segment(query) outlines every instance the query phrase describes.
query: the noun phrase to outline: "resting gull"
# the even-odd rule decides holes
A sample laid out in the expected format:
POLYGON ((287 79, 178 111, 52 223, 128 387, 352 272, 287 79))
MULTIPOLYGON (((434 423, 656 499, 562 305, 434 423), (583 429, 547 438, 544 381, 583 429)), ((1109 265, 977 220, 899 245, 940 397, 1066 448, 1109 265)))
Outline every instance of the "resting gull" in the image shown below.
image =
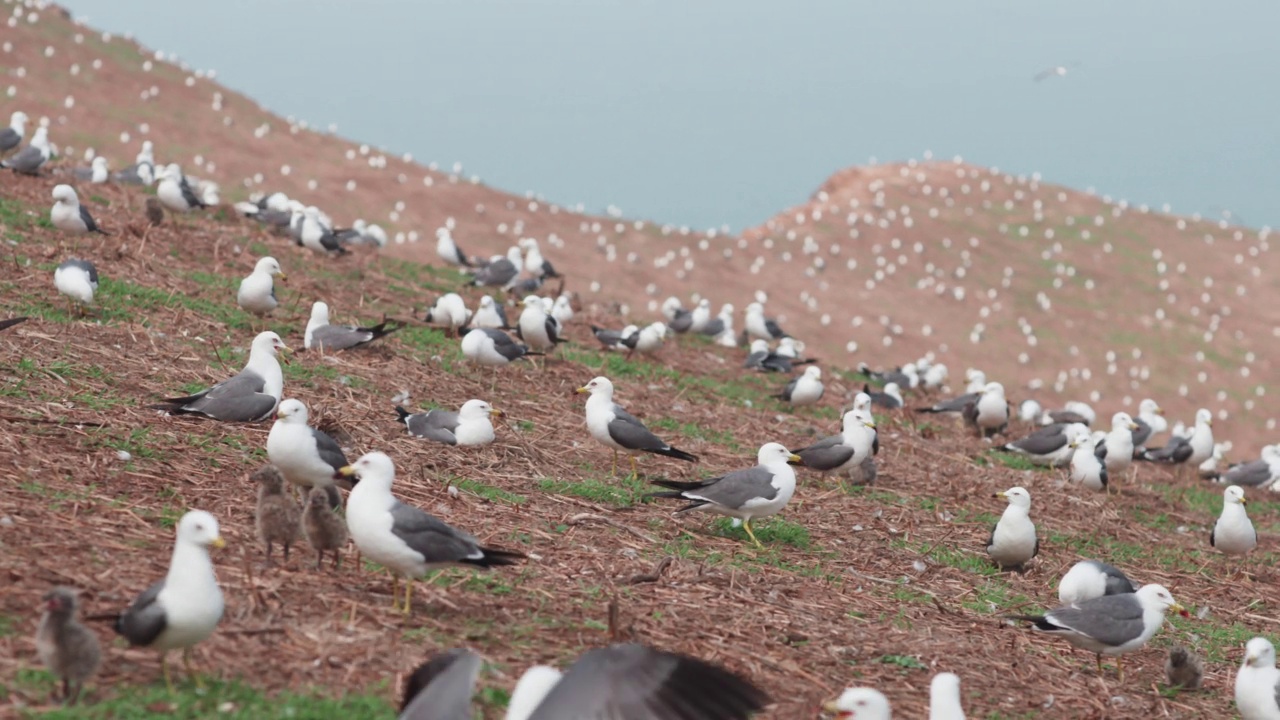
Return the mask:
POLYGON ((706 510, 731 517, 740 522, 753 543, 758 547, 763 547, 749 526, 752 519, 772 516, 784 509, 794 493, 796 480, 791 464, 800 464, 803 460, 778 443, 771 442, 762 446, 758 452, 757 463, 754 467, 703 480, 685 482, 660 479, 652 481, 656 485, 667 488, 670 492, 651 493, 648 497, 684 499, 691 502, 677 511, 677 514, 695 510, 706 510))
POLYGON ((868 384, 864 383, 863 392, 867 393, 874 405, 888 409, 898 409, 904 406, 904 402, 898 383, 890 382, 884 385, 882 391, 875 391, 868 384))
POLYGON ((495 256, 488 264, 477 271, 471 284, 475 286, 487 287, 510 288, 515 282, 523 268, 523 261, 520 247, 511 247, 505 256, 495 256))
MULTIPOLYGON (((505 716, 507 720, 550 720, 604 718, 623 720, 745 720, 769 703, 768 695, 748 681, 716 665, 688 656, 667 652, 637 644, 620 644, 585 652, 563 674, 550 666, 533 666, 522 675, 513 692, 505 716)), ((413 673, 398 720, 469 720, 472 716, 471 698, 481 662, 478 656, 467 650, 451 650, 434 657, 413 673)))
POLYGON ((332 230, 321 221, 319 208, 313 206, 308 206, 304 210, 297 240, 298 244, 319 253, 334 255, 341 255, 349 252, 342 244, 332 230))
POLYGON ((1062 467, 1068 464, 1074 451, 1070 444, 1076 437, 1089 438, 1088 426, 1078 423, 1057 423, 1040 428, 1023 438, 997 447, 997 450, 1021 455, 1034 464, 1052 467, 1062 467))
POLYGON ((746 332, 749 336, 771 340, 777 340, 787 335, 775 320, 765 316, 763 305, 757 301, 746 306, 744 324, 746 332))
POLYGON ((1009 503, 998 522, 994 525, 986 547, 987 552, 1002 570, 1014 570, 1021 571, 1024 565, 1038 554, 1039 544, 1035 526, 1029 517, 1031 498, 1028 491, 1020 487, 1013 487, 1006 491, 997 493, 995 497, 1005 498, 1009 503))
POLYGON ((838 720, 891 720, 891 705, 884 695, 875 689, 864 687, 852 687, 844 690, 838 698, 828 701, 824 705, 824 710, 833 714, 838 720))
POLYGON ((74 169, 73 174, 77 180, 94 184, 101 184, 106 183, 110 176, 107 159, 105 156, 98 155, 92 159, 90 167, 86 168, 78 168, 74 169))
POLYGON ((624 340, 639 330, 635 325, 629 325, 622 330, 614 330, 593 325, 589 325, 594 336, 600 343, 604 349, 620 351, 625 351, 630 349, 624 344, 624 340))
POLYGON ((164 579, 154 584, 139 596, 115 621, 115 630, 127 640, 131 646, 152 648, 160 652, 162 674, 171 692, 173 688, 165 656, 171 650, 182 648, 184 668, 200 687, 203 683, 192 672, 189 660, 190 648, 209 637, 213 633, 222 617, 224 608, 223 596, 207 549, 224 547, 216 519, 206 511, 194 510, 186 513, 178 523, 176 540, 168 573, 164 579))
POLYGON ((335 477, 339 470, 349 464, 341 447, 330 435, 308 425, 309 415, 306 405, 298 399, 283 399, 276 412, 276 419, 267 437, 266 450, 269 461, 278 468, 287 481, 293 485, 306 489, 333 485, 335 477))
POLYGON ((540 355, 543 353, 531 351, 527 346, 516 342, 504 332, 487 328, 472 328, 462 336, 461 349, 465 357, 481 365, 495 367, 504 365, 524 357, 540 355))
POLYGON ((55 201, 50 213, 50 219, 53 225, 62 230, 79 234, 89 233, 110 234, 101 229, 85 207, 80 203, 76 192, 70 185, 60 184, 55 186, 52 192, 52 197, 55 201))
POLYGON ((1088 489, 1095 491, 1101 491, 1106 489, 1108 485, 1108 473, 1105 463, 1097 457, 1095 446, 1086 430, 1077 434, 1067 445, 1071 450, 1069 464, 1070 472, 1069 476, 1072 481, 1080 483, 1088 489))
POLYGON ((311 313, 304 335, 304 349, 331 352, 361 347, 400 329, 402 326, 386 320, 376 325, 369 327, 330 324, 329 306, 325 303, 317 300, 312 306, 311 313))
POLYGON ((466 306, 464 299, 456 293, 446 293, 438 298, 434 304, 427 311, 424 317, 424 321, 429 324, 443 327, 455 333, 460 332, 460 328, 465 327, 473 314, 466 306))
POLYGON ((689 462, 698 462, 698 457, 673 447, 659 438, 646 428, 639 420, 613 401, 614 386, 608 378, 601 376, 595 378, 576 391, 581 394, 591 394, 585 405, 586 424, 592 437, 613 451, 612 475, 617 473, 617 452, 627 452, 631 459, 633 477, 638 474, 634 455, 642 452, 665 456, 689 462))
POLYGON ((1276 666, 1276 656, 1273 644, 1265 637, 1254 637, 1246 645, 1245 659, 1237 673, 1234 688, 1234 697, 1237 710, 1243 720, 1280 720, 1280 670, 1276 666))
POLYGON ((8 155, 20 145, 25 133, 25 126, 29 119, 25 112, 16 111, 11 114, 10 125, 0 131, 0 158, 8 155))
POLYGON ((237 303, 243 310, 262 318, 276 309, 279 303, 275 293, 275 279, 286 280, 286 276, 277 260, 268 256, 258 259, 252 272, 241 281, 237 295, 237 303))
POLYGON ((1009 618, 1031 622, 1036 630, 1060 635, 1072 645, 1096 654, 1099 673, 1102 671, 1102 655, 1117 657, 1118 680, 1123 681, 1123 670, 1120 656, 1140 649, 1158 632, 1168 611, 1173 611, 1189 617, 1189 613, 1175 601, 1167 589, 1159 584, 1147 584, 1134 593, 1109 595, 1056 608, 1043 615, 1014 615, 1009 618))
POLYGON ((188 212, 194 209, 209 207, 193 190, 178 166, 174 164, 169 164, 161 169, 158 177, 159 181, 156 190, 156 196, 166 208, 176 212, 188 212))
POLYGON ((76 304, 81 308, 92 304, 99 282, 99 277, 95 266, 91 262, 75 258, 69 258, 57 266, 54 275, 54 283, 59 292, 68 297, 71 303, 76 304))
POLYGON ((256 422, 271 417, 282 397, 283 385, 283 374, 277 359, 277 354, 290 351, 276 333, 267 331, 256 336, 251 345, 248 361, 244 369, 235 376, 192 395, 165 399, 162 404, 150 406, 154 409, 164 410, 172 414, 195 414, 226 422, 256 422))
POLYGON ((669 331, 668 326, 661 322, 654 322, 623 339, 623 343, 629 347, 632 352, 638 352, 644 355, 652 355, 658 352, 664 345, 666 335, 669 331))
POLYGON ((504 330, 511 329, 503 306, 496 303, 491 295, 484 295, 480 299, 476 310, 471 322, 472 326, 479 328, 504 330))
POLYGON ((37 128, 31 141, 26 147, 4 160, 0 162, 0 168, 8 168, 17 173, 31 175, 38 175, 41 168, 51 157, 51 151, 47 136, 47 128, 42 126, 37 128))
POLYGON ((858 363, 857 372, 880 384, 895 383, 901 388, 915 388, 919 383, 919 377, 915 363, 908 363, 895 370, 879 371, 870 369, 866 363, 858 363))
POLYGON ((825 474, 831 472, 842 473, 851 471, 860 467, 876 453, 876 434, 874 420, 866 413, 854 409, 845 413, 842 419, 842 431, 840 435, 831 436, 794 452, 801 458, 803 466, 825 474))
POLYGON ((790 381, 776 397, 795 406, 815 404, 822 398, 825 388, 821 380, 821 369, 816 366, 808 366, 801 376, 790 381))
POLYGON ((815 363, 815 359, 798 359, 792 356, 788 356, 769 350, 768 341, 761 339, 757 339, 752 341, 748 355, 742 367, 765 372, 777 372, 787 374, 791 372, 795 366, 815 363))
POLYGON ((349 535, 366 558, 387 568, 393 573, 393 606, 407 615, 411 612, 412 580, 423 576, 431 569, 459 565, 484 569, 513 564, 524 557, 521 553, 482 546, 474 536, 452 527, 419 509, 400 502, 391 493, 396 468, 390 458, 382 452, 371 452, 340 470, 341 474, 359 478, 347 501, 346 518, 349 535), (400 575, 406 579, 404 606, 400 607, 395 581, 400 575))
POLYGON ((1260 459, 1232 466, 1224 473, 1218 474, 1212 478, 1221 483, 1245 487, 1266 488, 1276 489, 1276 479, 1280 477, 1280 445, 1267 445, 1262 449, 1260 459))
POLYGON ((1088 559, 1077 562, 1059 581, 1058 594, 1060 602, 1065 605, 1069 605, 1107 595, 1114 595, 1134 592, 1136 588, 1130 579, 1120 570, 1109 564, 1095 560, 1088 559))
POLYGON ((459 247, 454 240, 448 228, 442 227, 436 230, 437 242, 437 255, 448 264, 457 267, 471 268, 473 264, 471 260, 459 247))
POLYGON ((1243 489, 1235 485, 1225 488, 1223 509, 1210 535, 1210 544, 1219 551, 1230 556, 1245 555, 1257 546, 1257 533, 1245 509, 1246 502, 1243 489))
POLYGON ((101 654, 100 644, 96 634, 79 622, 77 593, 73 590, 63 587, 55 587, 43 596, 44 610, 37 629, 35 642, 38 658, 62 685, 62 700, 69 704, 75 704, 87 680, 95 674, 100 664, 101 654))
POLYGON ((1201 408, 1196 413, 1195 424, 1188 437, 1173 433, 1168 443, 1162 448, 1147 449, 1139 455, 1139 459, 1166 464, 1187 464, 1195 468, 1212 456, 1214 448, 1214 442, 1212 428, 1212 415, 1207 409, 1201 408))
POLYGON ((939 401, 930 406, 914 408, 914 412, 921 413, 941 414, 950 413, 962 413, 968 407, 976 403, 981 397, 981 392, 972 392, 939 401))
POLYGON ((399 420, 404 423, 410 435, 448 445, 467 446, 485 445, 493 442, 495 438, 491 417, 502 417, 503 413, 482 400, 472 399, 465 402, 456 413, 437 409, 410 414, 401 406, 395 407, 399 420))

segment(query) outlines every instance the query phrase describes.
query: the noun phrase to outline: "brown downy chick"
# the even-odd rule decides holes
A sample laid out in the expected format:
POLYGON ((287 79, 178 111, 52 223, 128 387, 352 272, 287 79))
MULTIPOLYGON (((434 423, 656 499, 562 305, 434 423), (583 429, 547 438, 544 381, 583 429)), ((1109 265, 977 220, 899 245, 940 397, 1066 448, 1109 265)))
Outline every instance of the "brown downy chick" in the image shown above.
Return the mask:
POLYGON ((1187 690, 1195 690, 1200 688, 1203 680, 1203 669, 1202 662, 1198 656, 1187 648, 1180 646, 1176 646, 1170 649, 1166 664, 1166 673, 1169 686, 1179 686, 1187 690))
POLYGON ((146 200, 145 209, 146 216, 150 226, 159 226, 164 221, 164 214, 163 207, 158 198, 150 197, 146 200))
POLYGON ((42 662, 62 683, 64 701, 71 704, 75 703, 82 691, 84 683, 98 670, 101 655, 99 640, 95 634, 78 621, 77 614, 77 601, 75 591, 62 587, 56 587, 44 595, 44 611, 37 630, 36 643, 38 656, 42 662))
POLYGON ((302 523, 305 536, 317 553, 316 568, 320 570, 325 551, 332 551, 334 555, 333 567, 337 569, 340 564, 341 550, 347 544, 348 534, 345 519, 331 508, 331 499, 328 491, 337 489, 316 487, 311 490, 304 509, 302 523))
POLYGON ((285 482, 283 476, 274 465, 268 464, 254 472, 251 479, 259 484, 256 514, 256 525, 259 537, 266 545, 266 561, 268 565, 272 564, 272 550, 273 542, 283 544, 284 562, 288 562, 290 546, 297 540, 299 510, 292 496, 285 491, 285 482))

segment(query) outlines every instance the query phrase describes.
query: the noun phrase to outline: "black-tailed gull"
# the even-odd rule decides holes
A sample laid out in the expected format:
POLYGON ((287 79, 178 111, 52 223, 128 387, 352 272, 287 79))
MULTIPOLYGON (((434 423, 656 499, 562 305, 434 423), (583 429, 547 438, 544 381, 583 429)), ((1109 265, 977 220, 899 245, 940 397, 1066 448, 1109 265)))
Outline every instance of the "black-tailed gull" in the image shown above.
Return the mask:
POLYGON ((677 514, 695 510, 705 510, 734 518, 736 525, 739 521, 756 547, 763 547, 750 528, 750 520, 771 516, 781 511, 791 499, 795 489, 796 479, 792 464, 800 464, 803 460, 778 443, 767 443, 758 450, 757 466, 702 480, 687 482, 658 479, 651 481, 656 485, 669 488, 671 492, 652 493, 648 497, 684 499, 690 503, 678 510, 677 514))
POLYGON ((340 445, 329 435, 308 425, 309 415, 307 407, 299 399, 283 399, 276 412, 276 420, 267 437, 266 450, 269 461, 278 468, 288 482, 301 488, 326 487, 333 484, 338 471, 349 464, 340 445))
POLYGON ((1052 467, 1062 467, 1068 464, 1074 451, 1070 444, 1076 437, 1089 438, 1088 426, 1078 423, 1056 423, 1038 429, 1024 438, 996 447, 997 450, 1021 455, 1034 464, 1052 467))
POLYGON ((1254 637, 1246 644, 1244 660, 1236 675, 1234 690, 1235 705, 1243 720, 1280 720, 1280 670, 1276 666, 1276 656, 1273 644, 1265 637, 1254 637))
POLYGON ((436 230, 437 240, 437 253, 440 258, 450 265, 457 267, 470 268, 473 264, 471 260, 458 246, 447 228, 442 227, 436 230))
POLYGON ((95 293, 99 285, 99 278, 97 270, 93 263, 79 258, 69 258, 58 265, 54 274, 54 283, 59 292, 68 297, 70 302, 81 308, 92 305, 95 293))
POLYGON ((194 510, 186 513, 178 523, 176 540, 168 573, 164 579, 154 584, 144 592, 116 619, 115 630, 127 640, 131 646, 152 648, 160 652, 162 674, 171 693, 173 688, 166 661, 167 652, 182 648, 184 668, 199 686, 203 682, 192 672, 189 660, 190 648, 212 635, 223 615, 224 601, 209 554, 209 547, 220 548, 224 545, 216 519, 206 511, 194 510))
POLYGON ((495 302, 491 295, 485 295, 480 298, 477 309, 474 314, 471 321, 472 326, 478 328, 501 330, 511 329, 504 307, 495 302))
POLYGON ((416 668, 406 680, 403 698, 397 720, 471 720, 473 715, 471 698, 475 690, 475 683, 482 665, 480 656, 466 649, 456 648, 436 654, 416 668))
POLYGON ((1008 505, 995 525, 986 544, 986 551, 1002 570, 1012 570, 1021 571, 1024 565, 1038 554, 1039 544, 1035 526, 1029 516, 1031 505, 1031 498, 1028 491, 1020 487, 1013 487, 1008 490, 996 493, 995 497, 1007 499, 1008 505))
POLYGON ((830 436, 799 450, 793 451, 801 458, 803 466, 825 474, 830 472, 845 473, 855 470, 874 454, 876 443, 875 421, 866 413, 855 409, 844 413, 842 420, 842 431, 840 435, 830 436))
POLYGON ((1109 478, 1120 478, 1131 467, 1134 451, 1133 433, 1139 427, 1126 412, 1118 412, 1113 415, 1111 429, 1106 435, 1104 440, 1096 445, 1095 452, 1098 458, 1104 462, 1109 478))
POLYGON ((496 256, 486 265, 476 272, 471 284, 480 287, 497 287, 503 289, 508 289, 514 284, 523 268, 523 261, 520 247, 511 247, 505 256, 496 256))
POLYGON ((537 239, 530 237, 525 237, 518 242, 518 246, 524 250, 523 261, 523 270, 536 278, 558 278, 563 277, 541 253, 537 239))
POLYGON ((495 438, 491 417, 502 417, 502 413, 483 400, 472 399, 465 402, 456 413, 437 409, 411 414, 399 405, 395 407, 399 420, 404 423, 410 435, 448 445, 467 446, 485 445, 493 442, 495 438))
POLYGON ((525 345, 516 342, 504 332, 488 328, 472 328, 463 335, 460 345, 464 356, 481 365, 495 367, 502 366, 524 357, 541 355, 543 353, 532 351, 525 345))
POLYGON ((393 605, 407 615, 411 612, 412 582, 432 569, 460 565, 484 569, 513 564, 525 556, 521 553, 483 546, 474 536, 451 526, 417 508, 401 503, 391 493, 395 472, 394 464, 386 454, 372 451, 341 470, 342 475, 358 477, 358 481, 347 498, 346 519, 350 536, 365 557, 389 569, 395 578, 402 576, 406 579, 404 606, 400 608, 396 589, 393 583, 393 605))
POLYGON ((37 128, 29 144, 16 153, 0 162, 0 168, 8 168, 17 173, 29 175, 38 175, 41 168, 51 157, 51 151, 47 136, 47 128, 42 126, 37 128))
POLYGON ((1214 444, 1212 428, 1212 414, 1206 409, 1202 408, 1197 411, 1194 425, 1189 436, 1180 436, 1174 432, 1165 447, 1148 449, 1139 455, 1139 459, 1165 464, 1185 464, 1195 468, 1213 456, 1214 444))
POLYGON ((559 322, 547 313, 542 301, 538 296, 530 295, 522 300, 523 309, 517 321, 517 334, 534 351, 545 353, 551 351, 560 343, 565 341, 562 336, 559 322))
POLYGON ((61 700, 68 704, 75 704, 83 689, 84 683, 97 672, 101 658, 100 643, 95 633, 82 624, 78 617, 78 603, 76 591, 65 587, 55 587, 43 596, 44 608, 37 630, 35 640, 37 655, 45 666, 62 685, 61 700))
POLYGON ((324 352, 333 352, 362 347, 391 333, 400 330, 402 326, 393 321, 384 320, 376 325, 369 327, 330 324, 329 306, 325 303, 317 300, 312 306, 310 317, 304 335, 304 348, 308 350, 314 349, 324 352))
POLYGON ((815 359, 799 359, 783 355, 769 349, 767 340, 756 339, 751 342, 748 355, 744 363, 743 368, 757 370, 763 372, 777 372, 787 374, 791 372, 795 366, 815 363, 815 359))
POLYGON ((1260 459, 1231 466, 1227 471, 1211 478, 1221 483, 1245 487, 1266 488, 1276 489, 1276 481, 1280 476, 1280 446, 1274 445, 1268 445, 1262 448, 1260 459))
POLYGON ((977 401, 967 408, 962 414, 966 422, 977 431, 979 437, 989 437, 997 433, 1003 432, 1007 426, 1009 417, 1009 409, 1002 383, 989 382, 984 388, 977 401))
POLYGON ((342 255, 348 252, 331 229, 321 221, 319 208, 313 206, 309 206, 304 209, 297 240, 298 244, 319 253, 334 255, 342 255))
POLYGON ((1035 630, 1059 635, 1073 645, 1096 654, 1098 669, 1101 673, 1103 655, 1117 657, 1118 678, 1123 682, 1123 671, 1120 656, 1140 649, 1159 631, 1168 610, 1189 616, 1186 610, 1176 602, 1166 588, 1157 584, 1147 584, 1134 593, 1105 596, 1060 607, 1041 615, 1015 615, 1010 618, 1031 622, 1035 630))
POLYGON ((100 155, 93 158, 89 167, 85 168, 81 167, 75 168, 73 172, 74 176, 77 180, 93 184, 101 184, 105 183, 110 179, 107 158, 100 155))
POLYGON ((624 351, 629 349, 623 343, 624 338, 628 337, 638 329, 634 325, 628 326, 622 330, 614 330, 593 325, 589 325, 594 336, 605 349, 624 351))
POLYGON ((748 336, 772 340, 776 340, 788 336, 774 319, 766 317, 764 313, 764 306, 758 302, 753 302, 746 307, 744 321, 745 330, 748 336))
POLYGON ((1097 446, 1086 430, 1074 437, 1067 446, 1072 449, 1069 461, 1069 477, 1073 482, 1077 482, 1086 488, 1095 491, 1102 491, 1108 488, 1108 473, 1105 463, 1097 456, 1095 448, 1097 446))
POLYGON ((0 157, 6 156, 16 149, 20 144, 25 135, 25 126, 29 119, 25 112, 15 110, 11 115, 9 126, 0 131, 0 157))
POLYGON ((89 233, 110 234, 100 228, 88 211, 79 201, 76 191, 70 185, 60 184, 55 186, 52 192, 52 197, 55 201, 50 212, 50 219, 53 225, 62 230, 79 234, 89 233))
POLYGON ((678 449, 663 441, 646 428, 639 420, 613 401, 614 387, 608 378, 601 376, 595 378, 576 391, 581 394, 591 394, 585 404, 586 425, 592 437, 613 451, 612 475, 617 473, 617 452, 627 452, 631 459, 633 477, 638 474, 634 455, 641 452, 661 455, 690 462, 697 462, 697 456, 678 449))
POLYGON ((158 176, 159 181, 156 190, 156 195, 163 205, 171 211, 180 212, 188 212, 194 209, 209 207, 194 191, 176 164, 169 164, 161 169, 158 176))
POLYGON ((1078 562, 1069 569, 1059 582, 1058 595, 1060 602, 1067 605, 1109 595, 1132 593, 1136 589, 1133 583, 1123 572, 1111 565, 1096 560, 1086 559, 1078 562))
POLYGON ((894 382, 889 382, 884 385, 881 391, 875 391, 865 382, 862 392, 867 393, 874 405, 887 409, 898 409, 904 406, 904 401, 898 384, 894 382))
POLYGON ((965 720, 960 691, 960 679, 958 675, 949 672, 935 673, 930 686, 930 705, 929 720, 965 720))
POLYGON ((825 387, 821 380, 821 368, 811 365, 805 369, 802 375, 790 381, 776 397, 795 406, 815 404, 821 399, 825 391, 825 387))
POLYGON ((1225 488, 1223 509, 1210 534, 1210 544, 1219 551, 1230 556, 1245 555, 1257 546, 1257 533, 1245 509, 1246 501, 1243 489, 1235 485, 1225 488))
POLYGON ((968 393, 939 401, 930 406, 913 408, 915 412, 920 413, 942 414, 947 413, 961 413, 968 407, 976 403, 982 394, 975 391, 975 393, 968 393))
POLYGON ((275 293, 275 279, 286 280, 286 276, 279 263, 274 257, 261 257, 256 263, 253 271, 241 281, 237 294, 237 303, 243 310, 259 317, 263 317, 276 309, 279 303, 275 293))
POLYGON ((278 354, 290 351, 276 333, 268 331, 257 335, 251 345, 248 361, 244 369, 235 376, 192 395, 165 399, 162 403, 150 407, 174 414, 195 414, 226 422, 257 422, 271 417, 282 397, 283 385, 283 374, 277 359, 278 354))
POLYGON ((891 707, 887 698, 877 690, 865 687, 851 687, 844 690, 838 698, 824 703, 824 710, 842 720, 891 720, 891 707))
POLYGON ((258 485, 255 524, 259 539, 265 546, 266 565, 272 565, 273 544, 282 545, 284 561, 288 562, 290 548, 298 537, 300 514, 298 506, 291 495, 285 492, 285 477, 274 464, 267 464, 253 472, 250 479, 258 485))
POLYGON ((461 296, 456 293, 446 293, 438 298, 425 314, 424 321, 429 324, 443 327, 455 333, 460 332, 460 328, 466 326, 472 315, 461 296))

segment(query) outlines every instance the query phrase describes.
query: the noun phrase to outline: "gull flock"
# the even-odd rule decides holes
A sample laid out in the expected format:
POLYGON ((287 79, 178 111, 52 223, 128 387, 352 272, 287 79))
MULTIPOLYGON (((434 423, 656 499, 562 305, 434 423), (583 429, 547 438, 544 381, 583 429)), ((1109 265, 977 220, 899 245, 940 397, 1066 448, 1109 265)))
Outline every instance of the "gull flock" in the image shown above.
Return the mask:
MULTIPOLYGON (((660 364, 667 343, 697 343, 774 382, 780 412, 833 401, 843 409, 831 435, 810 444, 767 442, 737 467, 720 467, 692 482, 650 477, 652 500, 672 501, 673 515, 701 512, 727 516, 755 549, 765 547, 751 524, 778 515, 816 489, 804 475, 865 485, 879 476, 881 442, 874 412, 954 417, 974 446, 1061 471, 1062 480, 1080 493, 1106 498, 1162 464, 1191 479, 1224 483, 1222 511, 1205 543, 1228 558, 1248 556, 1260 540, 1246 509, 1246 492, 1280 491, 1280 446, 1266 446, 1258 460, 1224 467, 1210 409, 1199 409, 1189 424, 1170 426, 1155 399, 1144 399, 1131 410, 1114 406, 1100 428, 1094 399, 1047 410, 1031 398, 1014 408, 1002 383, 971 367, 953 393, 947 368, 933 353, 887 369, 857 368, 863 390, 841 395, 846 382, 832 378, 767 308, 767 293, 761 290, 745 305, 739 330, 734 306, 697 295, 687 308, 678 296, 650 306, 652 316, 620 328, 590 326, 601 349, 660 364)), ((269 463, 254 471, 255 526, 266 564, 304 538, 316 555, 315 573, 330 553, 335 575, 348 545, 392 574, 394 610, 411 616, 415 583, 444 566, 499 573, 533 560, 519 551, 494 545, 396 497, 397 459, 371 445, 357 456, 310 422, 307 405, 287 392, 280 362, 293 352, 279 334, 265 329, 250 338, 248 359, 241 372, 195 393, 153 400, 156 412, 186 417, 175 422, 272 423, 263 450, 269 463)), ((578 301, 535 238, 521 238, 505 252, 486 258, 466 254, 447 225, 437 230, 437 259, 467 275, 465 285, 436 299, 421 321, 451 333, 463 357, 489 374, 490 387, 524 382, 552 362, 579 320, 578 301), (519 375, 504 368, 521 362, 529 367, 519 375)), ((698 658, 633 644, 590 650, 565 671, 535 665, 520 678, 507 710, 507 717, 745 718, 768 707, 770 696, 746 678, 698 658)), ((1115 683, 1125 683, 1122 657, 1141 650, 1161 631, 1167 613, 1190 614, 1161 584, 1136 582, 1106 558, 1085 558, 1058 581, 1058 607, 1007 614, 1002 619, 1095 654, 1097 676, 1109 680, 1102 658, 1116 658, 1115 683)), ((168 654, 179 650, 191 679, 190 651, 218 631, 226 606, 213 561, 224 542, 217 517, 194 508, 178 519, 168 572, 109 618, 126 644, 158 652, 161 677, 172 688, 168 654)), ((9 128, 0 134, 0 164, 25 184, 51 181, 49 221, 57 231, 77 236, 108 233, 79 201, 76 188, 106 182, 153 187, 160 206, 174 216, 221 206, 217 183, 185 175, 177 164, 157 165, 150 140, 127 169, 111 175, 102 161, 68 174, 59 167, 44 123, 28 139, 26 113, 13 109, 9 128)), ((362 220, 339 228, 322 209, 275 192, 233 206, 242 217, 290 238, 295 247, 337 261, 387 245, 387 232, 362 220)), ((582 435, 610 452, 615 477, 619 451, 628 456, 630 477, 641 479, 638 457, 698 464, 702 458, 674 446, 616 401, 629 390, 627 381, 583 377, 582 435)), ((75 590, 56 586, 45 595, 35 644, 41 660, 58 679, 65 702, 81 700, 105 653, 95 633, 80 621, 75 590)), ((465 648, 433 656, 412 673, 399 716, 408 720, 469 717, 481 658, 465 648)), ((994 494, 1007 503, 987 538, 970 542, 1001 572, 1023 572, 1036 561, 1042 543, 1035 519, 1055 508, 1034 509, 1031 490, 1015 486, 994 494)), ((493 419, 503 414, 482 398, 472 398, 455 410, 411 411, 397 403, 389 407, 411 437, 476 453, 497 440, 493 419)), ((1257 636, 1245 645, 1234 688, 1235 707, 1246 720, 1280 718, 1280 675, 1271 641, 1257 636)), ((359 353, 377 344, 395 345, 398 320, 367 327, 331 324, 326 299, 312 298, 310 318, 298 334, 308 352, 359 353)), ((261 320, 276 312, 289 257, 262 256, 227 301, 261 320)), ((91 320, 101 279, 91 259, 60 257, 48 289, 91 320)), ((836 718, 890 719, 890 701, 874 687, 849 687, 823 707, 836 718)), ((964 718, 963 663, 932 678, 930 718, 964 718)), ((1180 646, 1170 653, 1170 677, 1199 665, 1194 653, 1180 646)), ((1246 575, 1244 565, 1223 565, 1209 572, 1246 575)), ((1177 685, 1198 688, 1201 679, 1193 672, 1177 685)))

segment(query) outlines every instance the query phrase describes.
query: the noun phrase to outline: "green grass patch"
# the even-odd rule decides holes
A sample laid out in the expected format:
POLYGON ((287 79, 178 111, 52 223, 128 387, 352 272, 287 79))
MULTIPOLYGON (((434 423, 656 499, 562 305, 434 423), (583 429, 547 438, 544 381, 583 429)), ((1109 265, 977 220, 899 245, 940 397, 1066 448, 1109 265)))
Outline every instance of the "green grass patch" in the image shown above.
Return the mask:
POLYGON ((637 503, 645 493, 650 492, 654 489, 641 480, 632 478, 628 475, 621 475, 616 478, 601 479, 588 477, 578 481, 557 479, 544 477, 538 480, 538 487, 540 491, 578 497, 605 505, 628 507, 637 503))
POLYGON ((470 479, 462 478, 453 478, 450 483, 457 488, 493 502, 503 502, 514 505, 520 505, 527 502, 527 497, 470 479))

